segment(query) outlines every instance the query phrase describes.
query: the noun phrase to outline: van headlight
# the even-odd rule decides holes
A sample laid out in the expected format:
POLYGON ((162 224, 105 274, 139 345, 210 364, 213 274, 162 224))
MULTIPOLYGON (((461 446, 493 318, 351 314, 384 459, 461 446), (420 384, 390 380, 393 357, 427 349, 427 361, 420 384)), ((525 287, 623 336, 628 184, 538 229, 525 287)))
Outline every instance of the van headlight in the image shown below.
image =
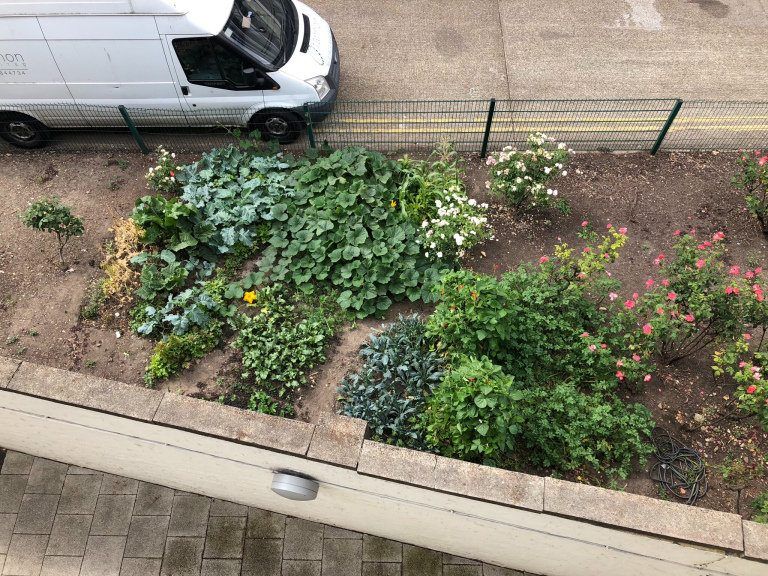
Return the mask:
POLYGON ((306 82, 315 89, 319 99, 323 99, 330 91, 330 87, 325 77, 323 76, 317 76, 307 80, 306 82))

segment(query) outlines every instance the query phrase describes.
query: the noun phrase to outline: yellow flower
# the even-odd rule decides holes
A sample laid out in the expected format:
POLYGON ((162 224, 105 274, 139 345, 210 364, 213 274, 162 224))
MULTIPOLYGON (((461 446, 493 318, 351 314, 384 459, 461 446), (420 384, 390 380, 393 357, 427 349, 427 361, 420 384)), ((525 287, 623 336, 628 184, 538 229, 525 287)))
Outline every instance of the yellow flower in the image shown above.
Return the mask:
POLYGON ((243 298, 244 301, 249 304, 252 304, 256 298, 256 294, 255 291, 249 291, 244 293, 243 298))
POLYGON ((396 200, 392 200, 390 204, 392 208, 394 208, 398 205, 397 204, 396 200))

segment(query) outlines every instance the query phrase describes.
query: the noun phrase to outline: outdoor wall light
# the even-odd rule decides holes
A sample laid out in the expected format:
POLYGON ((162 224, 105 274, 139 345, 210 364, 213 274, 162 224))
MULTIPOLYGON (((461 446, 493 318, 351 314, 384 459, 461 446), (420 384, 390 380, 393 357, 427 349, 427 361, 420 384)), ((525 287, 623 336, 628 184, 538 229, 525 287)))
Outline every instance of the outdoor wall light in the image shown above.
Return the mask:
POLYGON ((316 481, 302 477, 292 473, 280 472, 275 472, 273 478, 271 487, 272 491, 281 496, 288 499, 298 501, 307 501, 314 500, 317 496, 320 484, 316 481))

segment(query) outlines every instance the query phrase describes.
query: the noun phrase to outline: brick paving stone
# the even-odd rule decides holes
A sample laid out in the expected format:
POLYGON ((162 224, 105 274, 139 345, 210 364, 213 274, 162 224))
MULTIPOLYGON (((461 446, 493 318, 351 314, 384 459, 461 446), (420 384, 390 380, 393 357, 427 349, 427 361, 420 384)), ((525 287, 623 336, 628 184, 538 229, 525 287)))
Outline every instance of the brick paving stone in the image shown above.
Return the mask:
POLYGON ((47 556, 83 556, 85 551, 92 519, 91 515, 69 515, 57 514, 54 521, 46 552, 47 556))
POLYGON ((383 538, 366 534, 363 538, 363 560, 371 562, 402 562, 402 543, 383 538))
POLYGON ((221 517, 210 517, 208 524, 205 543, 204 558, 211 558, 228 559, 233 558, 242 558, 246 521, 246 517, 233 517, 219 516, 221 517))
POLYGON ((62 490, 68 467, 68 465, 41 458, 35 458, 29 475, 25 492, 29 494, 35 493, 40 494, 60 494, 62 490))
POLYGON ((321 560, 323 555, 323 525, 313 522, 296 518, 288 518, 286 521, 285 534, 284 553, 283 557, 286 559, 307 560, 321 560))
POLYGON ((5 555, 8 550, 17 516, 16 514, 0 514, 0 554, 5 555))
POLYGON ((242 576, 281 576, 281 570, 283 547, 283 540, 279 539, 256 539, 252 540, 246 540, 243 551, 242 570, 242 576))
POLYGON ((248 515, 247 538, 257 538, 261 539, 276 538, 284 538, 285 534, 285 528, 286 516, 284 515, 253 508, 249 508, 248 515))
POLYGON ((488 564, 483 564, 483 576, 525 576, 525 573, 520 571, 508 569, 488 564))
POLYGON ((248 506, 237 504, 217 499, 214 499, 211 504, 210 512, 210 516, 248 516, 248 506))
POLYGON ((82 556, 45 556, 40 576, 79 576, 82 562, 82 556))
POLYGON ((443 553, 443 564, 451 564, 455 565, 462 564, 478 565, 480 562, 473 560, 465 558, 452 555, 447 553, 443 553))
POLYGON ((95 475, 102 473, 91 469, 81 467, 73 465, 70 465, 67 474, 70 475, 95 475))
POLYGON ((101 475, 93 474, 95 475, 67 475, 64 484, 61 495, 58 512, 62 514, 93 514, 95 509, 101 484, 101 475))
POLYGON ((136 497, 132 495, 99 495, 94 515, 90 533, 93 535, 110 536, 127 536, 134 507, 136 497))
POLYGON ((353 538, 359 539, 363 537, 361 533, 332 526, 325 525, 324 530, 324 538, 353 538))
POLYGON ((241 566, 241 561, 238 559, 203 559, 202 565, 201 576, 240 576, 241 566))
POLYGON ((108 474, 104 474, 100 494, 115 495, 113 494, 126 495, 136 495, 137 493, 139 481, 132 479, 108 474))
POLYGON ((134 515, 170 515, 171 513, 174 496, 174 492, 172 489, 144 482, 140 482, 138 488, 137 496, 134 511, 134 515))
POLYGON ((288 560, 284 560, 282 566, 282 576, 321 576, 322 563, 318 561, 288 560))
POLYGON ((58 495, 43 494, 24 494, 22 502, 14 528, 14 532, 20 534, 50 534, 57 508, 59 497, 58 495))
POLYGON ((402 564, 398 562, 399 563, 368 562, 363 562, 362 569, 362 576, 401 576, 401 570, 402 564))
POLYGON ((2 475, 0 478, 0 513, 16 513, 19 511, 27 482, 27 476, 7 475, 2 475))
POLYGON ((361 575, 362 553, 363 544, 361 540, 353 539, 328 539, 324 541, 322 563, 322 576, 357 576, 361 575))
POLYGON ((83 560, 80 576, 119 576, 125 545, 126 537, 122 536, 109 536, 91 535, 88 539, 86 551, 83 560))
POLYGON ((162 560, 159 558, 124 558, 121 567, 120 576, 159 576, 161 568, 162 560))
POLYGON ((482 565, 456 564, 445 564, 443 567, 443 576, 483 576, 483 570, 482 565))
POLYGON ((12 538, 8 553, 5 559, 5 563, 2 574, 16 576, 38 576, 42 566, 48 539, 48 535, 32 535, 14 534, 12 538))
POLYGON ((162 558, 169 524, 169 516, 132 516, 126 544, 125 557, 155 558, 162 558))
POLYGON ((403 548, 402 576, 442 576, 443 563, 442 562, 442 554, 439 552, 405 544, 403 548))
POLYGON ((0 474, 28 475, 30 472, 35 458, 32 456, 13 451, 7 451, 0 474))
POLYGON ((161 576, 199 576, 200 572, 204 545, 204 538, 170 537, 167 540, 165 553, 163 559, 161 571, 161 576))
POLYGON ((171 515, 168 535, 175 537, 181 536, 192 537, 204 537, 206 533, 206 527, 208 520, 211 500, 207 497, 183 494, 174 496, 173 507, 171 515))

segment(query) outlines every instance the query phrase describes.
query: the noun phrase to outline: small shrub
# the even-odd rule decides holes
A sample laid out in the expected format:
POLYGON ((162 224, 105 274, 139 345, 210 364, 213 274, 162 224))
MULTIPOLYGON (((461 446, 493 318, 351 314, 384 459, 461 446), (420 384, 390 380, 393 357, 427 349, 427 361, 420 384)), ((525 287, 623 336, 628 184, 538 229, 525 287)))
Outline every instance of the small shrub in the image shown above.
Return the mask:
POLYGON ((208 324, 207 328, 193 330, 180 336, 173 334, 156 344, 145 372, 144 379, 148 387, 153 387, 160 381, 167 379, 188 367, 193 360, 201 358, 217 347, 222 337, 222 323, 215 321, 208 324))
POLYGON ((752 520, 759 523, 768 524, 768 491, 761 493, 752 503, 751 505, 753 512, 752 520))
POLYGON ((743 153, 738 162, 741 172, 734 177, 733 183, 736 187, 744 191, 746 204, 750 213, 757 218, 764 234, 768 234, 768 153, 764 154, 760 150, 753 153, 743 153))
POLYGON ((526 448, 524 462, 564 472, 579 470, 591 475, 595 474, 627 478, 635 461, 644 461, 654 450, 647 440, 655 424, 648 409, 639 404, 626 404, 612 394, 588 393, 579 390, 575 383, 560 383, 550 387, 538 387, 526 389, 524 406, 522 410, 524 423, 519 443, 526 448))
POLYGON ((487 358, 461 357, 454 364, 428 401, 422 425, 426 432, 427 444, 446 456, 478 461, 490 464, 498 463, 503 456, 516 448, 516 441, 523 419, 519 404, 525 394, 516 386, 513 378, 505 375, 499 367, 491 363, 487 358))
POLYGON ((570 210, 567 202, 560 198, 557 190, 547 186, 556 176, 567 176, 565 168, 570 152, 564 143, 558 143, 541 133, 533 133, 528 136, 526 150, 518 151, 507 145, 501 152, 489 155, 485 163, 490 167, 490 179, 485 186, 493 193, 505 198, 518 208, 543 208, 554 207, 566 213, 570 210))
POLYGON ((728 346, 715 352, 713 359, 713 371, 716 376, 728 375, 737 383, 735 394, 739 408, 750 414, 754 414, 764 429, 768 432, 768 373, 768 353, 761 351, 759 346, 757 351, 752 352, 747 339, 750 334, 746 334, 728 346))
POLYGON ((59 198, 51 197, 38 200, 31 204, 22 216, 22 222, 27 226, 34 229, 55 234, 58 244, 58 250, 62 267, 65 263, 63 255, 64 248, 72 237, 82 236, 84 232, 84 226, 82 220, 72 214, 70 208, 62 204, 59 198))
POLYGON ((325 361, 325 349, 328 342, 333 336, 340 321, 339 313, 334 311, 334 306, 327 300, 304 305, 295 295, 287 295, 281 286, 266 286, 258 292, 245 292, 244 299, 248 304, 248 314, 244 314, 238 321, 239 332, 233 346, 242 352, 243 379, 254 389, 272 392, 281 398, 307 383, 306 372, 313 367, 325 361))
POLYGON ((401 318, 385 328, 381 334, 371 336, 370 341, 359 351, 365 362, 360 370, 345 377, 339 388, 341 414, 366 420, 376 440, 419 449, 425 447, 423 431, 415 426, 424 410, 426 401, 442 378, 444 361, 432 350, 431 341, 426 337, 424 322, 416 315, 401 318))
POLYGON ((156 166, 149 168, 145 176, 150 187, 158 193, 170 194, 178 191, 180 187, 177 177, 177 173, 183 168, 177 164, 175 153, 169 153, 163 146, 159 146, 156 151, 156 166))
POLYGON ((86 291, 85 297, 80 309, 80 318, 87 320, 95 320, 99 318, 103 306, 106 299, 105 295, 103 279, 96 279, 91 281, 86 291))

